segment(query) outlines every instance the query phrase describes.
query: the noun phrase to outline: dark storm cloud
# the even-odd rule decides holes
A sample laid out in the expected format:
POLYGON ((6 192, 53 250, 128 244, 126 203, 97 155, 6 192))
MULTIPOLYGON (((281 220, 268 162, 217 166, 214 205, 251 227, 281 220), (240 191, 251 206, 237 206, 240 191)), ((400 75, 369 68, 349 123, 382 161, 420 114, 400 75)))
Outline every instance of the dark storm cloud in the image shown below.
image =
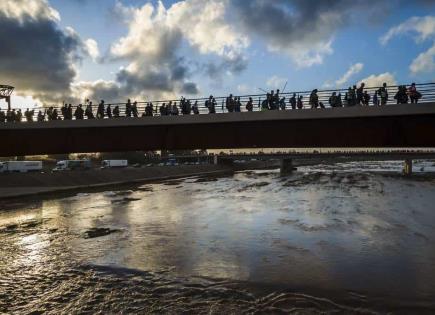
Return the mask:
POLYGON ((204 64, 200 66, 205 74, 211 78, 220 80, 226 72, 230 72, 233 74, 238 74, 244 71, 248 67, 248 62, 246 58, 241 55, 238 55, 232 58, 224 58, 219 61, 209 62, 204 64))
POLYGON ((37 98, 50 101, 58 99, 65 93, 69 94, 70 85, 76 74, 71 63, 79 58, 78 54, 82 47, 80 39, 72 32, 66 32, 59 29, 56 22, 49 17, 43 15, 35 17, 24 14, 19 19, 10 17, 0 9, 0 42, 2 43, 0 51, 0 83, 14 85, 19 93, 30 94, 37 98))
POLYGON ((191 82, 187 82, 183 84, 181 91, 182 93, 186 93, 191 95, 195 95, 199 93, 198 87, 197 87, 196 83, 191 82))
POLYGON ((240 0, 232 0, 231 3, 237 16, 237 20, 247 32, 256 34, 273 43, 283 46, 289 45, 294 41, 298 42, 304 41, 304 37, 308 36, 311 41, 324 39, 345 24, 351 22, 350 18, 353 13, 360 20, 364 19, 368 13, 371 14, 380 9, 383 13, 385 4, 379 1, 369 0, 354 0, 352 1, 344 0, 254 0, 250 1, 240 0))

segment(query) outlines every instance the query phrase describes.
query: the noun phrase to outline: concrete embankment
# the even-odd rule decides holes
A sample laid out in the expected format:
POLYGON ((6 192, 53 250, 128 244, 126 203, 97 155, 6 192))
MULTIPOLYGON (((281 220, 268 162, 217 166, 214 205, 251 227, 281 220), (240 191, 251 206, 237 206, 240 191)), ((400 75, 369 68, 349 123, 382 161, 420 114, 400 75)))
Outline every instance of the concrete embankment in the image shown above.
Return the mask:
POLYGON ((66 192, 80 191, 121 185, 172 179, 180 178, 190 176, 217 176, 232 172, 233 168, 217 165, 185 165, 181 166, 159 167, 134 168, 97 170, 76 171, 72 171, 53 173, 24 173, 0 174, 0 199, 18 198, 39 195, 66 192))

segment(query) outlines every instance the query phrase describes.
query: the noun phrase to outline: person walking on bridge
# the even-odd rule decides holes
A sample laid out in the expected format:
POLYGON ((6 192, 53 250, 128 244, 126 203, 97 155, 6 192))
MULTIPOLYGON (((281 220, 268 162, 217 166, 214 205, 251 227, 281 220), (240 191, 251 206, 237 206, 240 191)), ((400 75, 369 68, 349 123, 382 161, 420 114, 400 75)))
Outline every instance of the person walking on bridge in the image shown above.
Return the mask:
POLYGON ((253 110, 253 101, 252 97, 249 97, 249 99, 246 105, 246 109, 248 112, 252 112, 253 110))
POLYGON ((82 107, 82 104, 79 104, 74 113, 74 116, 76 120, 80 120, 84 119, 84 111, 82 107))
POLYGON ((106 114, 109 119, 112 118, 113 114, 112 116, 112 111, 111 106, 109 103, 106 108, 106 114))
POLYGON ((101 100, 101 101, 98 106, 97 111, 97 118, 100 119, 104 119, 105 111, 105 107, 104 100, 101 100))
POLYGON ((296 97, 296 93, 293 93, 293 96, 289 99, 289 103, 291 107, 292 110, 296 109, 297 102, 296 97))
POLYGON ((387 83, 383 83, 383 86, 379 89, 378 93, 381 99, 380 105, 383 106, 387 104, 388 100, 388 94, 387 83))
POLYGON ((411 104, 417 104, 419 99, 423 96, 421 94, 416 88, 416 84, 414 83, 412 83, 408 90, 408 94, 411 102, 411 104))
POLYGON ((311 93, 310 95, 309 102, 311 109, 317 109, 319 107, 319 103, 318 90, 316 89, 314 89, 311 93))
POLYGON ((360 87, 356 90, 356 101, 357 105, 362 105, 362 104, 364 100, 364 91, 365 83, 361 83, 360 87))

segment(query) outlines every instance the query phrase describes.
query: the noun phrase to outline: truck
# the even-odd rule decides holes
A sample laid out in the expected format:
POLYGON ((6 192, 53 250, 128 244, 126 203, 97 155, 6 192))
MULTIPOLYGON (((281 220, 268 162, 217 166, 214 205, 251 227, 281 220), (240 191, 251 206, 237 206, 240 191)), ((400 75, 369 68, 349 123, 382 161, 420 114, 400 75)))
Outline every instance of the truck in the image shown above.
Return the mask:
POLYGON ((91 168, 91 162, 92 161, 84 159, 86 160, 63 160, 56 162, 56 167, 52 170, 55 172, 59 171, 78 170, 86 170, 91 168))
POLYGON ((0 173, 11 172, 19 172, 23 173, 30 172, 34 172, 41 171, 42 169, 42 161, 3 161, 5 162, 0 162, 0 173))
POLYGON ((103 169, 108 168, 120 168, 127 167, 128 165, 128 161, 126 160, 103 160, 101 164, 101 168, 103 169))

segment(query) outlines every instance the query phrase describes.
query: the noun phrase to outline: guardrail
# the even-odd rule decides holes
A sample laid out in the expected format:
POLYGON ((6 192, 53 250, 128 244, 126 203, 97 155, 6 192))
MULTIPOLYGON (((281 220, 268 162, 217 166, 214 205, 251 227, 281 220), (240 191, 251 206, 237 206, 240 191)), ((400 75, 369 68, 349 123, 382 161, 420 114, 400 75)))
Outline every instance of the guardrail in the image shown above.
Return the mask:
MULTIPOLYGON (((177 100, 168 100, 146 101, 137 102, 138 117, 143 116, 147 104, 152 102, 153 108, 153 116, 160 116, 159 109, 161 105, 170 103, 177 105, 181 116, 180 99, 177 100)), ((422 96, 418 103, 435 102, 435 83, 425 83, 423 84, 416 84, 417 89, 422 96)), ((245 107, 250 97, 253 99, 253 111, 260 111, 262 102, 266 99, 266 93, 262 94, 246 95, 232 95, 239 98, 242 104, 241 111, 243 112, 247 111, 245 107)), ((300 91, 296 92, 290 92, 280 93, 280 98, 285 97, 285 109, 290 111, 291 107, 289 100, 295 93, 297 99, 301 95, 303 98, 303 109, 311 108, 309 101, 311 91, 300 91)), ((329 98, 333 92, 340 93, 344 105, 344 96, 348 89, 328 89, 328 90, 318 90, 319 103, 321 101, 326 108, 330 107, 329 102, 329 98)), ((210 98, 190 98, 191 105, 197 103, 199 114, 208 114, 210 110, 205 106, 205 102, 210 98)), ((215 97, 216 103, 215 109, 217 114, 228 112, 225 103, 227 97, 215 97)), ((393 105, 398 103, 394 98, 394 96, 397 92, 399 85, 387 87, 389 97, 386 105, 393 105)), ((121 117, 125 117, 126 113, 126 103, 105 103, 105 109, 110 104, 112 112, 117 105, 119 108, 121 117)), ((372 102, 375 91, 379 90, 379 87, 369 87, 364 89, 371 97, 370 106, 374 106, 372 102)), ((33 120, 36 121, 39 110, 43 112, 49 107, 35 107, 34 110, 33 120)), ((63 119, 61 107, 54 107, 57 111, 59 119, 63 119)), ((98 104, 92 104, 93 113, 96 118, 98 104)), ((73 113, 77 107, 72 105, 73 113)), ((83 111, 87 105, 83 104, 83 111)), ((25 119, 23 110, 23 122, 25 119)), ((104 118, 107 118, 106 111, 104 118)))

